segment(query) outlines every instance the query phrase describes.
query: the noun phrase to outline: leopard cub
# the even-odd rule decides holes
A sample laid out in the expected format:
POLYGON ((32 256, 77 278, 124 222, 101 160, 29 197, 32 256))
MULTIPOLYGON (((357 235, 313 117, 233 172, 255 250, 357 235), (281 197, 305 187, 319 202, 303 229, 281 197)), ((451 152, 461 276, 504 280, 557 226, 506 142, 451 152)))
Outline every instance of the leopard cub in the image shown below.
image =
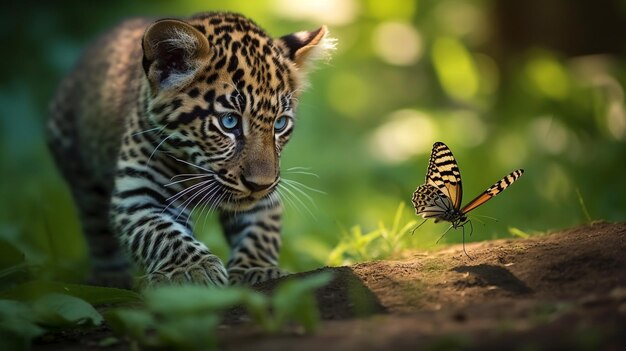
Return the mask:
POLYGON ((325 27, 291 34, 274 39, 248 18, 235 13, 202 13, 186 19, 167 19, 154 22, 142 18, 125 21, 104 35, 88 48, 74 69, 62 82, 51 105, 47 136, 49 144, 57 164, 70 186, 93 259, 93 283, 112 286, 129 286, 131 262, 144 272, 144 281, 147 285, 188 282, 211 285, 250 284, 284 275, 277 266, 280 246, 282 207, 276 188, 280 180, 280 154, 294 128, 298 96, 306 84, 306 75, 314 61, 327 56, 333 45, 325 27), (193 235, 191 214, 199 205, 207 212, 216 211, 232 251, 226 265, 193 235))

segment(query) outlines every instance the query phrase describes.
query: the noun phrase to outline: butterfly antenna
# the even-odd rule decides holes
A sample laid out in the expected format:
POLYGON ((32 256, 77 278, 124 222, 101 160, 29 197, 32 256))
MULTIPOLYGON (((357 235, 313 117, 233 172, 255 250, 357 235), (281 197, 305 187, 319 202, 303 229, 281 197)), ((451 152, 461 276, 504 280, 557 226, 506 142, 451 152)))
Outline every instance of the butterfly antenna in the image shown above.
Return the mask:
POLYGON ((450 225, 446 230, 440 237, 436 242, 437 245, 439 242, 445 235, 449 230, 453 228, 453 225, 450 225))
POLYGON ((423 219, 425 220, 418 225, 411 231, 411 235, 413 235, 415 231, 416 230, 424 224, 427 220, 428 219, 423 219))
POLYGON ((480 223, 484 226, 486 226, 486 223, 478 218, 477 217, 473 217, 473 219, 474 219, 480 223))
POLYGON ((479 217, 481 217, 485 218, 490 219, 496 222, 498 222, 500 221, 496 218, 484 215, 482 215, 474 214, 473 216, 474 218, 479 217))

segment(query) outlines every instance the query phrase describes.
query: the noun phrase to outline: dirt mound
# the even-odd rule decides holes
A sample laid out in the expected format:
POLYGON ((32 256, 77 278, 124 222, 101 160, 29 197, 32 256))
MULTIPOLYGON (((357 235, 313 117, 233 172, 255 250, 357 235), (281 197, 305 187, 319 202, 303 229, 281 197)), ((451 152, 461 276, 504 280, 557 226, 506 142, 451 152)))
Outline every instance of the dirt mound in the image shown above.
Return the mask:
MULTIPOLYGON (((318 300, 325 322, 318 334, 303 336, 297 329, 290 334, 271 337, 263 336, 257 331, 239 327, 225 327, 222 331, 222 345, 225 350, 265 350, 288 349, 309 350, 362 350, 475 349, 480 350, 519 349, 547 350, 558 349, 626 349, 626 224, 595 223, 590 225, 523 240, 500 240, 468 244, 466 248, 474 259, 467 258, 459 244, 434 253, 413 252, 400 259, 362 263, 351 267, 325 268, 336 273, 334 282, 318 292, 318 300)), ((277 282, 269 282, 258 287, 261 291, 270 292, 277 282)))

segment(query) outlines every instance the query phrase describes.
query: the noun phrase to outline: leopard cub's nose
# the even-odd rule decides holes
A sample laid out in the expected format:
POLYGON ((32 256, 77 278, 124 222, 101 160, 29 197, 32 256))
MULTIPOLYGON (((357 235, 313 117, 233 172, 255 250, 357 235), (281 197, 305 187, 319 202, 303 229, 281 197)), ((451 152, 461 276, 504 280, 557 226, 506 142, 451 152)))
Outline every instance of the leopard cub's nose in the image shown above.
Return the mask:
POLYGON ((271 187, 274 183, 275 179, 270 180, 269 178, 261 178, 257 179, 254 177, 250 179, 246 179, 246 177, 242 176, 241 179, 242 183, 250 190, 253 192, 259 192, 267 189, 271 187))

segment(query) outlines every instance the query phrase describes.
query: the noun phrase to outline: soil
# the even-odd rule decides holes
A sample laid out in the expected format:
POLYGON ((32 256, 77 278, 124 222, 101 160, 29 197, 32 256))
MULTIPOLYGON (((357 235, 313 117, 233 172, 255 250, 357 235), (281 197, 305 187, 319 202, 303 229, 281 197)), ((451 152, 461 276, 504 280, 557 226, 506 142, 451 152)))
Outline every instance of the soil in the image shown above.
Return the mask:
MULTIPOLYGON (((626 350, 626 223, 598 223, 526 239, 509 239, 465 244, 472 259, 465 255, 461 245, 452 245, 435 252, 409 252, 399 259, 363 263, 348 267, 324 268, 317 271, 333 271, 334 280, 316 293, 323 322, 316 333, 306 334, 296 326, 278 335, 268 336, 249 324, 247 316, 239 308, 229 312, 219 330, 221 350, 389 350, 507 350, 626 350)), ((33 347, 38 350, 95 349, 122 350, 130 348, 126 342, 119 342, 105 347, 99 341, 113 335, 104 326, 91 331, 51 335, 38 341, 33 347)), ((254 288, 269 294, 280 280, 259 284, 254 288)), ((281 279, 293 279, 313 272, 306 272, 281 279)))

